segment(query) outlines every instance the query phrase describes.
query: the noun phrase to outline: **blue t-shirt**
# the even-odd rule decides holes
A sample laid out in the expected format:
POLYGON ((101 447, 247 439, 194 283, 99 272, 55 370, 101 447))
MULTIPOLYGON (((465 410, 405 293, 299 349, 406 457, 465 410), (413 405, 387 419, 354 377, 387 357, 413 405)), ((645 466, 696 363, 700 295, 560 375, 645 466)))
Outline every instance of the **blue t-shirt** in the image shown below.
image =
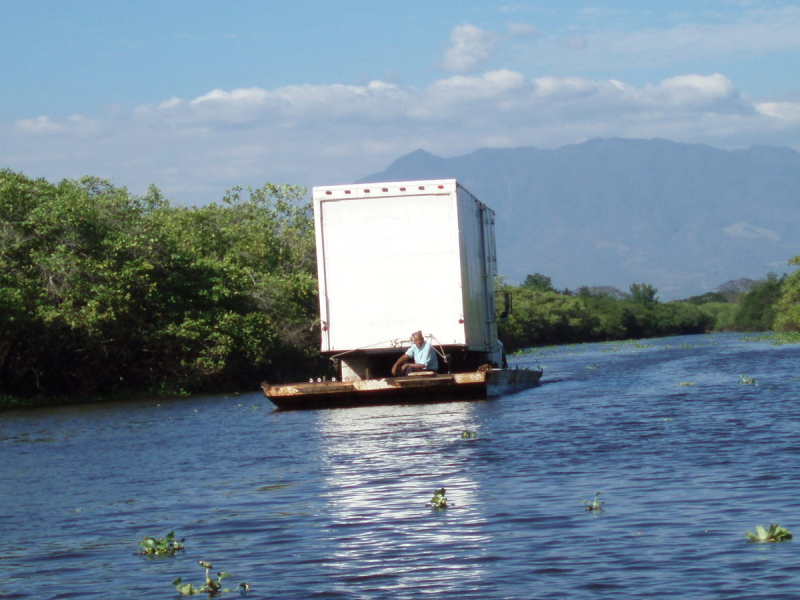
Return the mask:
POLYGON ((425 365, 425 369, 434 371, 438 370, 438 359, 435 351, 429 342, 425 342, 421 348, 418 348, 415 343, 407 350, 406 354, 412 358, 413 362, 425 365))

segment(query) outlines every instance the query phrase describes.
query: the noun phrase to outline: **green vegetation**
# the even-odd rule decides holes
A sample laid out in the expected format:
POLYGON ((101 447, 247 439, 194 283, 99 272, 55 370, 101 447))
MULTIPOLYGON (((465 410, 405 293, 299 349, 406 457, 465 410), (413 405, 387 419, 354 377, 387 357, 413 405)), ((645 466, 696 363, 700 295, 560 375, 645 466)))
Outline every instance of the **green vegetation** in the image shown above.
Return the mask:
POLYGON ((734 309, 729 316, 730 322, 726 328, 737 331, 767 331, 773 329, 776 317, 775 306, 780 295, 782 286, 785 278, 780 278, 773 273, 769 273, 765 279, 753 283, 751 287, 737 298, 734 309))
MULTIPOLYGON (((779 277, 772 272, 759 281, 745 279, 726 283, 717 291, 678 301, 660 302, 657 297, 658 290, 649 284, 639 283, 631 285, 627 293, 611 287, 579 288, 576 293, 569 290, 557 291, 550 284, 550 278, 540 274, 528 275, 520 287, 509 286, 500 280, 497 291, 512 293, 514 300, 514 309, 511 315, 499 325, 500 334, 508 351, 547 345, 633 339, 724 331, 758 332, 775 330, 781 333, 775 339, 776 343, 796 343, 800 338, 800 270, 788 276, 779 277)), ((799 255, 788 262, 800 266, 799 255)))
POLYGON ((175 540, 174 531, 171 531, 163 538, 144 537, 140 545, 140 554, 145 555, 156 556, 173 555, 184 548, 183 540, 175 540))
POLYGON ((746 375, 742 374, 739 374, 739 383, 742 384, 746 384, 757 385, 757 383, 755 379, 746 375))
POLYGON ((601 505, 605 502, 599 500, 599 496, 602 495, 602 492, 596 492, 595 496, 593 500, 584 500, 580 501, 584 504, 586 511, 595 511, 595 512, 603 510, 601 505))
MULTIPOLYGON (((775 307, 776 314, 774 327, 777 332, 800 334, 800 270, 797 270, 783 280, 780 295, 775 307)), ((800 268, 800 254, 789 260, 789 264, 800 268)))
POLYGON ((26 402, 56 402, 124 394, 170 394, 238 390, 249 381, 294 379, 316 356, 316 274, 312 216, 301 187, 267 185, 258 189, 232 189, 219 204, 193 208, 173 207, 154 186, 141 198, 103 180, 89 177, 52 184, 3 169, 0 173, 0 399, 6 406, 26 402))
POLYGON ((477 432, 469 430, 463 430, 460 436, 464 439, 469 439, 476 438, 477 436, 477 432))
POLYGON ((792 538, 792 534, 784 528, 776 524, 770 524, 769 529, 765 530, 763 526, 759 525, 755 527, 755 533, 746 532, 746 536, 750 542, 778 542, 788 540, 792 538))
POLYGON ((800 331, 792 331, 788 332, 780 332, 775 334, 772 338, 772 342, 777 345, 785 344, 789 344, 800 343, 800 331))
POLYGON ((603 291, 597 292, 582 287, 575 295, 565 292, 543 291, 522 287, 503 286, 500 291, 511 292, 514 298, 514 310, 507 320, 499 325, 500 335, 509 351, 535 346, 596 341, 620 340, 682 334, 706 333, 713 327, 713 318, 696 305, 682 302, 661 303, 655 299, 656 289, 645 284, 633 284, 631 294, 620 296, 603 291))
POLYGON ((520 287, 527 289, 539 291, 554 291, 551 278, 545 275, 538 273, 531 275, 529 274, 522 283, 520 287))
MULTIPOLYGON (((200 586, 195 586, 190 583, 182 584, 182 578, 179 577, 172 582, 180 595, 193 595, 203 593, 207 593, 211 596, 223 592, 229 592, 229 589, 223 589, 221 584, 222 580, 231 576, 226 572, 218 572, 216 581, 211 577, 210 572, 213 567, 211 564, 205 561, 199 561, 199 565, 205 569, 205 584, 200 586)), ((240 583, 236 590, 250 591, 250 586, 245 583, 240 583)))
POLYGON ((447 508, 448 504, 447 503, 446 492, 445 488, 441 488, 435 492, 428 506, 438 509, 442 509, 447 508))

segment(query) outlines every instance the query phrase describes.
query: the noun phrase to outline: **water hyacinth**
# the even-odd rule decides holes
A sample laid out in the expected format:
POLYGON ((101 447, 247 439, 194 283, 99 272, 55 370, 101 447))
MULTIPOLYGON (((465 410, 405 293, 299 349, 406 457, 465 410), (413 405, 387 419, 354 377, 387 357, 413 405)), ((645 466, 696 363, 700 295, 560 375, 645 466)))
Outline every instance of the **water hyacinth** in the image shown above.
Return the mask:
MULTIPOLYGON (((226 572, 219 572, 215 581, 211 576, 210 572, 213 567, 211 563, 202 560, 197 562, 205 571, 205 584, 201 586, 195 586, 190 583, 183 583, 180 577, 176 578, 172 583, 180 595, 194 595, 203 593, 207 593, 211 596, 223 592, 230 592, 231 590, 222 588, 222 580, 231 576, 226 572)), ((246 592, 251 590, 250 586, 246 583, 240 583, 235 589, 246 592)))
POLYGON ((442 487, 434 493, 432 498, 428 506, 439 509, 447 508, 448 504, 447 503, 446 492, 445 488, 442 487))
POLYGON ((770 524, 769 529, 766 529, 760 525, 756 526, 755 533, 746 532, 746 536, 750 542, 777 542, 789 540, 794 536, 786 529, 777 524, 770 524))
POLYGON ((170 531, 164 538, 155 538, 147 536, 140 542, 140 554, 145 555, 155 556, 174 555, 179 551, 184 549, 183 538, 179 541, 175 540, 174 531, 170 531))
POLYGON ((599 496, 602 495, 602 492, 596 492, 595 496, 593 500, 582 500, 586 510, 589 511, 602 511, 602 505, 604 502, 599 500, 599 496))

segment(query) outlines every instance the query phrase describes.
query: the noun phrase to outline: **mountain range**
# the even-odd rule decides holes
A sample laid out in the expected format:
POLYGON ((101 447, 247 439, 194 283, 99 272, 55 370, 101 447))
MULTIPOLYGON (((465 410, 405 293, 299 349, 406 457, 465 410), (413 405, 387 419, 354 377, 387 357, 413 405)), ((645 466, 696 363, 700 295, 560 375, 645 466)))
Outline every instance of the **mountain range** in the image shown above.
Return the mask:
POLYGON ((499 270, 509 284, 520 284, 529 273, 548 275, 557 289, 611 286, 626 292, 634 282, 656 286, 660 300, 685 298, 714 290, 729 281, 744 278, 761 279, 771 272, 782 274, 791 270, 786 261, 800 253, 800 153, 790 148, 757 146, 742 150, 726 150, 700 144, 688 144, 662 140, 616 139, 597 139, 553 149, 529 148, 481 149, 467 155, 444 158, 419 149, 394 161, 385 171, 363 178, 360 182, 452 178, 495 211, 499 270))

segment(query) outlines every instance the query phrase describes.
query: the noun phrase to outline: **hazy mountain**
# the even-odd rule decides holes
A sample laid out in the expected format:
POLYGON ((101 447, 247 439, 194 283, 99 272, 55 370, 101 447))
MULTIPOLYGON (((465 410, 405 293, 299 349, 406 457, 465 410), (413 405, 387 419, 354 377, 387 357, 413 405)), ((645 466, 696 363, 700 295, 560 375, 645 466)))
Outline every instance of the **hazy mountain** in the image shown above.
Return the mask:
POLYGON ((585 286, 614 286, 627 291, 631 283, 648 283, 658 288, 661 300, 683 298, 713 290, 727 281, 747 277, 760 280, 769 272, 788 272, 787 260, 800 253, 800 153, 787 148, 761 147, 730 151, 697 144, 683 144, 661 140, 602 139, 550 150, 531 148, 483 149, 462 157, 444 158, 419 150, 398 159, 383 172, 364 178, 363 182, 455 177, 464 187, 495 210, 500 271, 512 285, 537 272, 551 277, 557 289, 585 286))

